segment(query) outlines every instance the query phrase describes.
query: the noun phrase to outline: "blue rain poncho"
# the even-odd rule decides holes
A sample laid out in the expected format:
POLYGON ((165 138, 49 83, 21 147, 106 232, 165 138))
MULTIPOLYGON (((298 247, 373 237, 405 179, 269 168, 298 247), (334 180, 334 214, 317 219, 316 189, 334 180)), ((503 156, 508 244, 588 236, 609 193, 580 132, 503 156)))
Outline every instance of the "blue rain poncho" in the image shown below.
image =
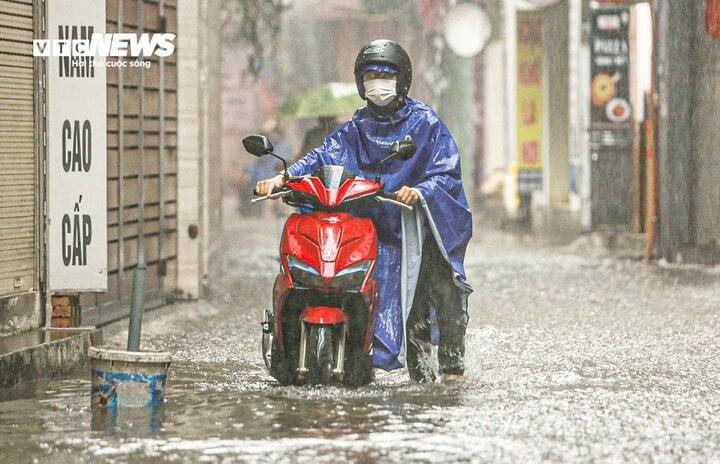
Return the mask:
POLYGON ((288 169, 293 176, 310 175, 323 165, 340 165, 360 176, 372 179, 378 171, 378 162, 387 156, 392 142, 410 136, 417 145, 416 156, 406 161, 394 159, 384 164, 381 176, 386 191, 396 191, 404 186, 414 187, 419 191, 421 199, 412 212, 394 205, 383 203, 357 210, 354 214, 370 217, 375 223, 380 243, 375 275, 379 285, 379 302, 373 346, 374 365, 386 370, 404 367, 406 346, 405 325, 413 300, 420 264, 423 238, 424 234, 432 234, 453 271, 456 283, 466 295, 472 291, 466 280, 464 260, 467 245, 472 235, 472 219, 461 181, 460 156, 453 138, 448 129, 431 108, 417 100, 406 98, 404 107, 389 115, 378 115, 367 107, 357 110, 350 120, 326 137, 323 144, 300 159, 288 169))

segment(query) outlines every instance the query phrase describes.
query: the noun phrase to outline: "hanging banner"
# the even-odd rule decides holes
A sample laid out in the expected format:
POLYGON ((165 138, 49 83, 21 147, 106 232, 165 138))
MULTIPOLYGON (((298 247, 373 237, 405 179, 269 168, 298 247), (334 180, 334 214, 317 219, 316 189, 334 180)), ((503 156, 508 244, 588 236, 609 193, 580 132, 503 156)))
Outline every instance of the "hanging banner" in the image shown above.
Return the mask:
POLYGON ((81 51, 94 34, 104 34, 106 20, 105 1, 89 0, 47 0, 47 26, 49 43, 37 45, 38 49, 49 46, 47 57, 47 172, 49 289, 55 291, 102 291, 107 289, 107 229, 106 162, 106 69, 98 59, 81 51))
POLYGON ((541 14, 537 11, 518 11, 517 16, 517 158, 519 182, 519 191, 526 192, 542 188, 542 142, 543 126, 543 58, 541 14))
POLYGON ((711 37, 716 38, 720 38, 720 0, 706 0, 706 28, 707 32, 711 37))
POLYGON ((628 5, 617 7, 599 7, 591 10, 591 107, 591 123, 595 126, 617 128, 629 127, 632 113, 630 101, 629 24, 630 14, 628 5))

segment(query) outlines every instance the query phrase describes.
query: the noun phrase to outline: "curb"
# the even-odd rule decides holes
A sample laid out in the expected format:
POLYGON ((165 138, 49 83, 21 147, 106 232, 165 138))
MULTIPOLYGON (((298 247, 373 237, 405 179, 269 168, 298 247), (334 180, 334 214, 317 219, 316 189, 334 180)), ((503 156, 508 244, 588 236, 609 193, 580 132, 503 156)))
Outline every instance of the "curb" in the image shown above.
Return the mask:
POLYGON ((102 331, 98 330, 93 327, 81 327, 72 329, 38 329, 34 335, 43 341, 31 346, 26 346, 0 353, 0 388, 12 387, 19 382, 43 378, 49 378, 71 373, 87 365, 88 361, 87 351, 90 346, 102 344, 102 331))

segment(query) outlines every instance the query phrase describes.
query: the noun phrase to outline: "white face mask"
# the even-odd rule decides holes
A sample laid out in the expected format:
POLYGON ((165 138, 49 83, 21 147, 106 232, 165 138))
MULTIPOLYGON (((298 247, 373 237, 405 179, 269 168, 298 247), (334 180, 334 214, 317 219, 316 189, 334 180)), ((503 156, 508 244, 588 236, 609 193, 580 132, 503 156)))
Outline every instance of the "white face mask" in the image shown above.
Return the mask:
POLYGON ((366 98, 376 105, 382 107, 386 106, 392 102, 396 96, 396 85, 397 87, 396 79, 373 79, 365 82, 364 81, 365 93, 366 98))

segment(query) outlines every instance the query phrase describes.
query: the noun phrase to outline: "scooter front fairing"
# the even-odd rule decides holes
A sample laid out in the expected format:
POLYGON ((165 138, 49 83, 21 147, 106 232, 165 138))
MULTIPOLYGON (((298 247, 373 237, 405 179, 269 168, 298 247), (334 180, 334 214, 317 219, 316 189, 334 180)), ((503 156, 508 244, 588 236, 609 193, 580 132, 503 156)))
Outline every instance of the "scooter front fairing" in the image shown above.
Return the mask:
POLYGON ((293 214, 287 219, 280 247, 280 271, 275 281, 273 296, 272 330, 274 350, 271 354, 270 370, 277 379, 288 379, 290 375, 279 373, 279 369, 288 369, 288 365, 297 366, 297 375, 293 377, 292 383, 303 383, 308 372, 308 339, 312 338, 317 330, 328 330, 328 337, 333 339, 333 375, 340 380, 347 369, 370 371, 363 378, 372 378, 372 365, 370 356, 376 312, 377 286, 373 274, 377 258, 378 242, 374 224, 371 219, 358 217, 342 210, 342 205, 351 199, 379 191, 379 184, 363 179, 345 179, 339 188, 329 193, 324 190, 324 184, 315 178, 307 178, 295 182, 296 193, 317 199, 321 210, 308 214, 293 214), (363 359, 362 366, 353 365, 351 359, 363 359), (279 366, 275 362, 277 358, 283 359, 279 366))

